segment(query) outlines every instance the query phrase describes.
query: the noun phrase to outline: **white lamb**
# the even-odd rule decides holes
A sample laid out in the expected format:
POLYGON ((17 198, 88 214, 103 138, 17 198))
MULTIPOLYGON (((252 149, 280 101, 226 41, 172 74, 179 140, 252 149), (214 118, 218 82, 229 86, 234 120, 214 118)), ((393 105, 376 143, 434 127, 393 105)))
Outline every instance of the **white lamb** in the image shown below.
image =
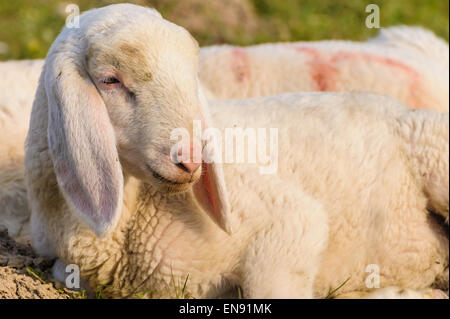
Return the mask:
POLYGON ((200 51, 199 77, 210 99, 244 98, 278 94, 286 92, 333 91, 369 91, 389 95, 415 109, 428 109, 449 112, 449 48, 447 43, 437 37, 431 32, 421 28, 401 26, 383 29, 377 37, 366 42, 336 41, 296 42, 265 44, 247 47, 239 47, 226 45, 206 47, 200 51))
MULTIPOLYGON (((0 86, 0 129, 1 127, 0 147, 0 223, 6 226, 11 236, 15 237, 19 237, 22 233, 22 225, 29 219, 29 210, 26 198, 26 191, 24 181, 24 166, 23 162, 24 152, 24 143, 28 129, 31 110, 31 102, 34 97, 36 86, 42 67, 40 62, 32 61, 0 62, 0 69, 1 77, 3 82, 0 86), (18 68, 22 71, 17 73, 18 68)), ((28 229, 23 229, 26 234, 28 229)))
MULTIPOLYGON (((210 102, 209 108, 198 87, 197 70, 198 46, 187 31, 161 18, 155 11, 132 5, 115 5, 90 11, 81 16, 80 29, 64 29, 49 51, 33 107, 25 157, 27 187, 32 209, 31 227, 34 247, 41 254, 59 257, 62 263, 79 265, 83 276, 93 288, 102 287, 105 295, 116 297, 132 297, 138 292, 151 297, 171 297, 174 284, 188 279, 187 288, 194 297, 217 297, 232 285, 242 285, 245 298, 289 297, 322 297, 350 277, 340 293, 365 291, 366 265, 379 265, 382 287, 395 286, 417 290, 425 289, 445 276, 448 265, 448 238, 428 209, 448 219, 448 115, 430 111, 413 111, 389 98, 370 93, 308 93, 242 100, 210 102), (219 128, 278 128, 278 170, 276 174, 260 175, 257 164, 228 164, 210 163, 172 162, 170 154, 172 129, 184 127, 191 131, 194 120, 201 120, 204 125, 219 128)), ((194 138, 187 146, 193 148, 205 142, 194 138)), ((209 142, 204 150, 218 152, 209 142)))

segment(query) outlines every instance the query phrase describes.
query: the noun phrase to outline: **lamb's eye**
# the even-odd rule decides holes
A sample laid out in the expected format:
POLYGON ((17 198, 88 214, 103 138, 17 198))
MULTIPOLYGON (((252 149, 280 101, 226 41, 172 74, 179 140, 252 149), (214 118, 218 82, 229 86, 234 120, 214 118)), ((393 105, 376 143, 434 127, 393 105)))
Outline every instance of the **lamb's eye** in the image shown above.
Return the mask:
POLYGON ((113 84, 120 83, 120 82, 117 78, 113 77, 108 77, 103 79, 102 78, 102 83, 107 84, 113 84))

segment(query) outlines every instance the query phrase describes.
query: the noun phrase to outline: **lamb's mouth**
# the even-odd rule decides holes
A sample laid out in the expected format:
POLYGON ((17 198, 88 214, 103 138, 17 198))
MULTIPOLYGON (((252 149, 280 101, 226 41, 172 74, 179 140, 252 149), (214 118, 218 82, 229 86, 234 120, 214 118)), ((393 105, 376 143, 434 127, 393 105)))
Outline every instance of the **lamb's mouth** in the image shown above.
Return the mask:
POLYGON ((148 170, 149 170, 152 175, 152 177, 165 186, 164 188, 166 192, 171 193, 173 193, 182 192, 186 190, 191 186, 193 181, 191 180, 187 182, 180 182, 171 180, 163 176, 150 167, 150 165, 146 165, 148 170))
POLYGON ((188 183, 178 182, 170 180, 166 178, 154 171, 153 172, 152 176, 157 179, 167 184, 174 185, 185 185, 190 183, 188 183))

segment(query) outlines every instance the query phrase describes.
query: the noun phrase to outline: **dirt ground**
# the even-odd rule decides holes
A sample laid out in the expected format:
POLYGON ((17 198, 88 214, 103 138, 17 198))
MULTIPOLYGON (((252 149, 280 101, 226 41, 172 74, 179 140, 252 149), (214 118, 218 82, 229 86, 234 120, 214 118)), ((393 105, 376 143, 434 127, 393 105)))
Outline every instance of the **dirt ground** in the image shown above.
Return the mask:
POLYGON ((0 225, 0 299, 30 298, 37 299, 43 298, 52 299, 62 299, 79 298, 83 296, 77 291, 71 291, 63 287, 50 276, 51 268, 54 261, 37 256, 28 244, 20 244, 9 237, 6 228, 0 225))

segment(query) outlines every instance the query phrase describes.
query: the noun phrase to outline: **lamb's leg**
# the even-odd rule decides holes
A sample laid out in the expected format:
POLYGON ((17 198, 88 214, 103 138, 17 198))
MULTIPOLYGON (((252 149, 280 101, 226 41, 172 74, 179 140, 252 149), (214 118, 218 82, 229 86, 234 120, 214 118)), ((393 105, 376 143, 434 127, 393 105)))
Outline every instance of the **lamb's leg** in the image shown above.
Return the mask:
POLYGON ((31 213, 30 222, 30 230, 32 246, 35 251, 38 255, 43 256, 50 258, 54 258, 57 257, 57 253, 50 240, 49 236, 49 232, 43 218, 40 216, 41 212, 37 211, 31 213))
POLYGON ((285 209, 282 214, 275 215, 272 223, 258 232, 251 241, 245 256, 242 270, 243 282, 242 286, 244 297, 249 298, 313 298, 313 283, 318 270, 322 253, 326 247, 328 239, 328 232, 327 215, 319 203, 307 196, 297 194, 294 200, 285 199, 285 209))
POLYGON ((26 242, 29 238, 28 228, 24 227, 28 222, 30 215, 30 210, 28 204, 24 178, 24 170, 23 163, 12 163, 5 165, 0 165, 0 225, 4 225, 8 230, 9 235, 16 240, 17 240, 19 236, 23 239, 22 242, 26 242))
POLYGON ((365 291, 356 291, 342 294, 335 297, 338 299, 448 299, 448 296, 442 290, 429 288, 425 289, 419 290, 406 289, 397 287, 388 287, 384 288, 375 289, 369 292, 365 291))

